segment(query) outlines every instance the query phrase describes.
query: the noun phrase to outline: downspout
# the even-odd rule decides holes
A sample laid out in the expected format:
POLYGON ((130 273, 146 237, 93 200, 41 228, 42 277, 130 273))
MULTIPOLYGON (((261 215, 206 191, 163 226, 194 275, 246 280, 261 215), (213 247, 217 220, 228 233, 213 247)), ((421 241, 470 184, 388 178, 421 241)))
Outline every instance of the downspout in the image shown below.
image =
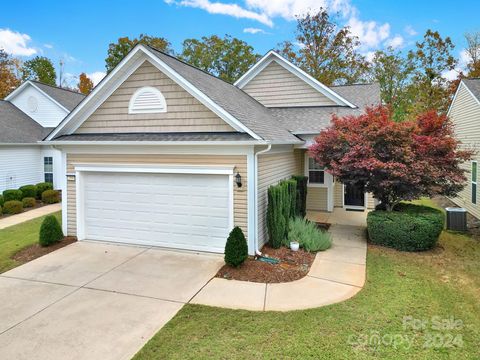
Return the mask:
POLYGON ((258 155, 266 153, 270 151, 272 146, 271 144, 268 144, 267 148, 263 150, 256 152, 254 156, 254 183, 255 187, 254 192, 254 204, 255 209, 254 224, 254 231, 255 235, 254 242, 255 253, 258 255, 262 254, 258 247, 258 236, 259 232, 258 225, 258 155))

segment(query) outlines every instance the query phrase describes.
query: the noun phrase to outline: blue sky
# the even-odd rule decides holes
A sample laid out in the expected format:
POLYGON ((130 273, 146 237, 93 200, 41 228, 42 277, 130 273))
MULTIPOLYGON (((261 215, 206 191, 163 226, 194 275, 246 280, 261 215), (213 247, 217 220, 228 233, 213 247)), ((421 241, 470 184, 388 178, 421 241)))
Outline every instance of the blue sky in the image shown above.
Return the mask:
POLYGON ((480 24, 476 15, 480 13, 480 1, 459 1, 454 2, 443 0, 433 1, 417 0, 389 1, 361 0, 158 0, 114 1, 99 0, 95 1, 22 1, 22 8, 26 10, 19 11, 18 3, 11 1, 3 3, 0 15, 0 46, 24 60, 36 55, 45 55, 58 64, 61 58, 65 62, 64 71, 71 84, 81 71, 90 74, 98 81, 105 69, 104 61, 109 43, 122 36, 136 37, 139 33, 167 37, 176 51, 181 51, 181 42, 186 38, 215 34, 219 35, 230 34, 246 41, 262 54, 284 40, 291 39, 295 28, 294 14, 325 5, 340 12, 339 22, 349 25, 362 42, 360 50, 366 55, 389 44, 406 51, 417 41, 428 28, 439 31, 444 36, 450 36, 456 46, 455 55, 464 59, 462 51, 466 45, 463 36, 465 32, 480 31, 480 24))

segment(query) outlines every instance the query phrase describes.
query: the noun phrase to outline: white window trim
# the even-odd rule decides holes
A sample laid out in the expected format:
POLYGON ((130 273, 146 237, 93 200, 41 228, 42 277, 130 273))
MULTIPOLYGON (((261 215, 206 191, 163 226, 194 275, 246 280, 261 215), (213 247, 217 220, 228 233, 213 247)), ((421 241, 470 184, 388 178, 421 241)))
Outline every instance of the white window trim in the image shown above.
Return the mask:
POLYGON ((151 86, 145 86, 136 90, 131 97, 129 102, 128 113, 131 114, 159 113, 167 113, 167 106, 166 101, 162 93, 157 89, 151 86), (159 99, 161 103, 158 108, 144 109, 134 109, 134 106, 137 99, 142 93, 147 91, 154 93, 159 99))
POLYGON ((46 181, 45 176, 47 174, 51 174, 52 176, 52 183, 53 183, 55 179, 54 178, 54 157, 52 156, 43 156, 43 175, 44 181, 46 181), (52 169, 51 171, 45 171, 45 160, 46 158, 50 158, 51 159, 51 163, 52 169))
MULTIPOLYGON (((332 179, 327 179, 327 177, 332 177, 324 170, 317 170, 319 171, 323 171, 324 173, 324 182, 323 184, 319 183, 311 183, 310 180, 309 174, 310 170, 309 165, 309 157, 307 152, 305 155, 305 174, 308 178, 307 186, 310 187, 321 187, 326 188, 330 187, 330 182, 333 183, 333 176, 332 179)), ((314 171, 318 171, 316 170, 311 170, 314 171)))
POLYGON ((475 202, 472 201, 473 195, 473 184, 475 184, 476 192, 478 192, 478 164, 476 160, 472 160, 474 161, 471 161, 471 166, 470 170, 472 171, 470 179, 470 185, 471 191, 470 202, 475 205, 479 202, 478 201, 477 194, 475 194, 475 202), (476 181, 473 181, 473 173, 472 169, 474 163, 476 167, 476 181))

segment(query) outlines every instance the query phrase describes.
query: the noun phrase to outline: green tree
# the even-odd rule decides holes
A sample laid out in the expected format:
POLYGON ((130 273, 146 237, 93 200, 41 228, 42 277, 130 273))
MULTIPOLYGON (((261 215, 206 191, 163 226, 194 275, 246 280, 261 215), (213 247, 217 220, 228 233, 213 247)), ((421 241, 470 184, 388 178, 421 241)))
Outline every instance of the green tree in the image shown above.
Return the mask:
POLYGON ((214 35, 198 39, 186 39, 183 43, 183 49, 180 58, 192 65, 199 68, 228 82, 233 83, 242 75, 260 58, 259 54, 255 53, 253 47, 241 40, 227 35, 223 38, 214 35))
POLYGON ((32 59, 24 62, 22 69, 22 81, 33 80, 41 82, 46 84, 56 86, 56 72, 53 64, 51 60, 46 57, 37 56, 32 59))
POLYGON ((451 54, 454 48, 454 45, 449 37, 442 38, 438 32, 428 29, 421 42, 417 42, 415 50, 410 50, 408 57, 415 64, 415 69, 411 86, 412 95, 415 99, 412 110, 415 115, 432 109, 442 113, 446 112, 450 102, 451 92, 448 81, 443 76, 444 73, 454 69, 457 62, 455 58, 451 54))
POLYGON ((19 65, 18 59, 13 58, 7 53, 2 49, 0 49, 0 99, 2 99, 12 92, 15 88, 19 85, 20 81, 19 77, 17 76, 19 65))
POLYGON ((297 17, 297 25, 294 42, 288 41, 278 44, 278 52, 319 81, 326 85, 355 83, 363 81, 368 71, 368 64, 365 59, 358 51, 359 39, 351 33, 349 27, 341 27, 337 24, 336 19, 331 17, 325 9, 321 8, 316 14, 308 14, 297 17))
POLYGON ((108 48, 107 57, 105 60, 107 73, 113 70, 113 69, 128 53, 134 46, 138 44, 142 44, 150 46, 158 50, 168 53, 173 53, 170 42, 164 38, 160 37, 155 37, 144 34, 140 34, 138 38, 131 39, 128 37, 122 37, 118 39, 116 43, 110 43, 108 48))
POLYGON ((382 102, 392 107, 393 113, 393 118, 397 121, 405 120, 409 104, 411 101, 411 93, 408 87, 414 68, 412 60, 402 56, 401 52, 395 52, 393 48, 389 47, 388 49, 376 51, 370 66, 371 76, 380 86, 382 102))

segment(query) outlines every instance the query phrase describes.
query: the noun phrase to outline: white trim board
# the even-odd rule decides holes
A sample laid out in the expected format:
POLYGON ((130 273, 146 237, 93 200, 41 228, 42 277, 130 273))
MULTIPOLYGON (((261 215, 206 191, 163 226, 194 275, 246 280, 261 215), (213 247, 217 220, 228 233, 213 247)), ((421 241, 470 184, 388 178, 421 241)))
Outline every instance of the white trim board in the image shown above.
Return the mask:
POLYGON ((173 174, 171 173, 180 174, 206 174, 229 175, 233 175, 234 170, 234 166, 218 166, 210 165, 212 166, 200 165, 190 165, 154 164, 128 164, 92 163, 72 163, 76 172, 109 172, 132 173, 164 173, 173 174))
POLYGON ((241 89, 249 83, 254 78, 273 61, 274 61, 285 69, 305 82, 334 102, 339 105, 346 106, 353 108, 357 108, 357 106, 353 104, 340 95, 311 76, 301 69, 272 50, 271 50, 250 69, 233 84, 241 89))
POLYGON ((76 131, 81 125, 115 90, 121 84, 145 61, 149 61, 161 71, 170 78, 236 130, 240 132, 245 132, 252 136, 255 140, 262 140, 262 138, 256 134, 237 119, 217 104, 156 56, 146 47, 140 44, 135 47, 102 81, 59 125, 45 140, 51 140, 59 134, 70 134, 76 131))

